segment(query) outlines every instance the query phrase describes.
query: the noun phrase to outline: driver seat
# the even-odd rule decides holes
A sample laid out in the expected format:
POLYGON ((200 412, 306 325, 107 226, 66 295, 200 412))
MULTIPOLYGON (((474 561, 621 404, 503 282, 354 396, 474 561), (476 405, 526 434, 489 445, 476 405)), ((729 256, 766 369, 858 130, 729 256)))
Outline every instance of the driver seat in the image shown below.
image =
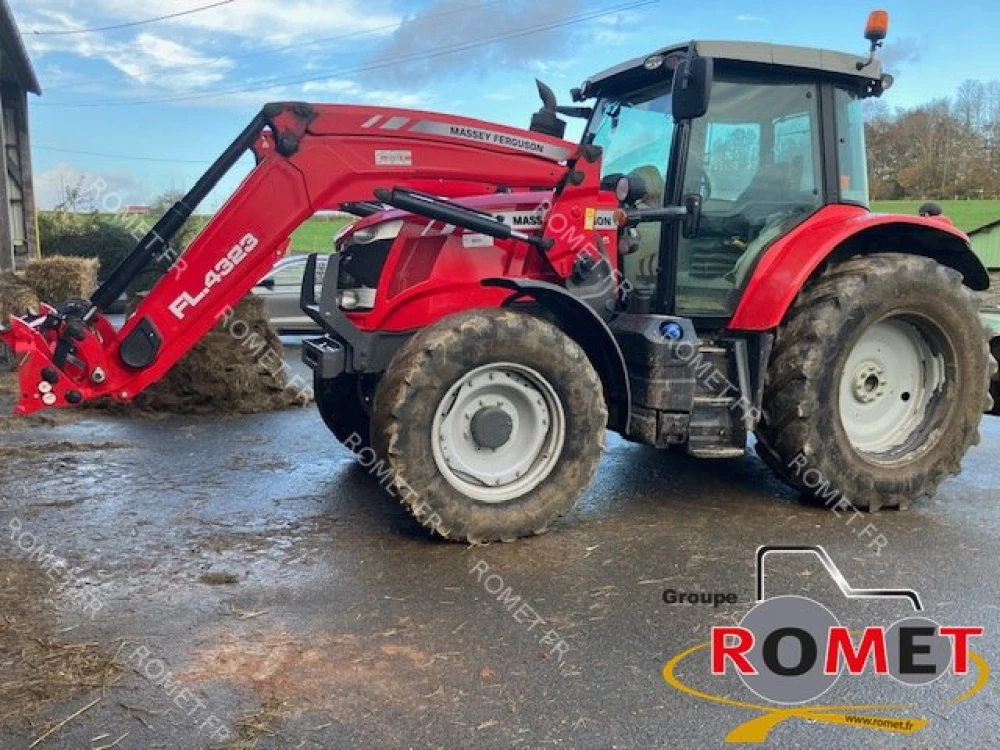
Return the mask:
POLYGON ((737 205, 756 202, 773 203, 782 203, 791 201, 794 195, 799 192, 804 170, 804 161, 802 155, 797 155, 789 162, 781 162, 762 165, 754 176, 750 183, 736 201, 737 205))

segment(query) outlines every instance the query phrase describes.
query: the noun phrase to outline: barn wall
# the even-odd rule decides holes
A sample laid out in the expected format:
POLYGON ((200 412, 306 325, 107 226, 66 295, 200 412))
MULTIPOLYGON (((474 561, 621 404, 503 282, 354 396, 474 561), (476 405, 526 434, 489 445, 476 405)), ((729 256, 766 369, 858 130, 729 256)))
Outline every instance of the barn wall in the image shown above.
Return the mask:
POLYGON ((970 234, 970 239, 976 253, 989 270, 1000 270, 1000 223, 980 230, 970 234))
POLYGON ((38 249, 28 127, 26 91, 15 83, 3 82, 0 86, 0 140, 3 149, 0 158, 0 171, 7 179, 0 179, 0 206, 5 207, 6 219, 0 229, 0 269, 21 268, 31 257, 37 257, 38 249))

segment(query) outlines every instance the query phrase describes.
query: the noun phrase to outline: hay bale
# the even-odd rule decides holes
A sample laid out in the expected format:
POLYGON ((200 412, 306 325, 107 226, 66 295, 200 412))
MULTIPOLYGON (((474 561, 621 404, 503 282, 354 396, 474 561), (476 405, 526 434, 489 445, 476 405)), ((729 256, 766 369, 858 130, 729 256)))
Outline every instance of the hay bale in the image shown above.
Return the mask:
POLYGON ((97 287, 98 259, 55 256, 29 262, 24 268, 24 280, 35 292, 41 300, 55 306, 59 305, 71 299, 84 299, 90 296, 97 287))
POLYGON ((0 323, 7 325, 11 316, 19 316, 39 310, 39 299, 35 292, 15 273, 8 271, 0 272, 0 323))
MULTIPOLYGON (((283 345, 269 321, 265 304, 259 297, 249 295, 236 305, 232 315, 222 320, 184 357, 164 377, 136 397, 127 411, 179 414, 242 414, 269 411, 307 403, 312 393, 303 393, 301 384, 290 384, 287 372, 283 365, 283 345)), ((110 408, 108 402, 101 402, 105 408, 110 408)))

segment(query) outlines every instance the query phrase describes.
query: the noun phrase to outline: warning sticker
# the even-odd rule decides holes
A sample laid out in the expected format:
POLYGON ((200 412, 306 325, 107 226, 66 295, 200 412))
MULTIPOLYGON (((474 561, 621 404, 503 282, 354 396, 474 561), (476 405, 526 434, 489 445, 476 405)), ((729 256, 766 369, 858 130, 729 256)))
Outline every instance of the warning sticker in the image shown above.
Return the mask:
POLYGON ((494 246, 494 241, 492 237, 482 234, 475 234, 467 233, 462 235, 463 247, 468 248, 483 247, 494 246))
POLYGON ((412 166, 412 152, 409 150, 375 150, 375 166, 412 166))

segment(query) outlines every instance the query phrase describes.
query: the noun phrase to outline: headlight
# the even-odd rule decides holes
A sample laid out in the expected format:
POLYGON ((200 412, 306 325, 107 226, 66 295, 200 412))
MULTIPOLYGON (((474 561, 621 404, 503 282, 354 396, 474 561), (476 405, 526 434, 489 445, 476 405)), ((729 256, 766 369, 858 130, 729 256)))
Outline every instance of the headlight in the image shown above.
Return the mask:
POLYGON ((338 303, 340 308, 344 310, 370 310, 374 308, 375 304, 376 290, 369 288, 358 288, 354 289, 341 290, 338 294, 338 303))
POLYGON ((334 246, 339 248, 339 243, 345 236, 351 232, 352 228, 356 222, 357 221, 352 221, 344 226, 335 234, 334 239, 334 246))
POLYGON ((374 225, 360 229, 347 237, 347 240, 356 244, 368 244, 379 240, 388 239, 394 239, 399 233, 403 224, 403 220, 397 220, 374 225))
POLYGON ((358 293, 353 290, 345 290, 340 293, 340 308, 347 310, 352 310, 358 307, 360 300, 358 293))

